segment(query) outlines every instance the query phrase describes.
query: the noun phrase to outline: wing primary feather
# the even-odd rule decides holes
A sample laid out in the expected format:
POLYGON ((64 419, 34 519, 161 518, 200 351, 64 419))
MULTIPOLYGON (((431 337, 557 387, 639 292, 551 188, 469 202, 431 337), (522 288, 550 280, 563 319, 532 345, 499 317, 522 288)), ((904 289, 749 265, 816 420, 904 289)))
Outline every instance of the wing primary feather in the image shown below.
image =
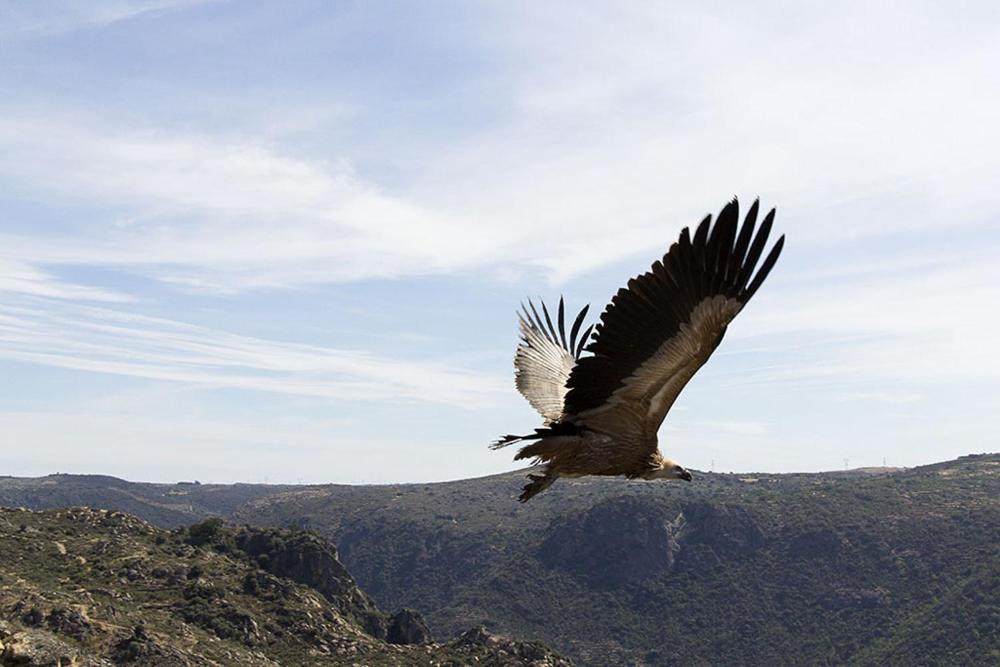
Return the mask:
POLYGON ((721 233, 725 225, 726 220, 730 217, 730 213, 732 206, 732 201, 724 207, 716 217, 711 225, 705 247, 706 271, 710 276, 714 269, 722 234, 721 233))
POLYGON ((709 215, 704 218, 695 231, 692 241, 692 251, 691 255, 692 271, 691 275, 694 280, 695 293, 702 293, 704 288, 705 260, 705 246, 708 235, 709 226, 713 217, 709 215))
POLYGON ((759 199, 754 201, 744 221, 736 242, 727 272, 727 283, 733 291, 727 296, 735 296, 744 286, 738 279, 756 224, 756 220, 759 209, 759 199))
POLYGON ((583 351, 586 344, 595 325, 591 324, 583 333, 580 339, 578 346, 575 351, 574 356, 575 358, 579 358, 583 351))
MULTIPOLYGON (((577 349, 576 342, 578 333, 585 317, 589 309, 589 304, 583 307, 573 323, 570 336, 570 345, 568 349, 572 352, 577 349)), ((573 357, 579 357, 578 352, 573 357)))
POLYGON ((698 226, 693 236, 692 243, 695 252, 699 252, 704 247, 708 234, 708 229, 712 219, 712 215, 707 215, 698 226))
POLYGON ((551 339, 554 343, 558 341, 558 337, 554 327, 548 311, 544 301, 541 301, 543 312, 548 329, 549 333, 551 333, 551 339))
POLYGON ((775 210, 773 208, 765 218, 750 247, 741 272, 738 281, 740 285, 745 285, 750 279, 766 243, 773 222, 775 210))
POLYGON ((534 328, 531 317, 526 307, 522 301, 521 306, 521 313, 519 313, 519 318, 529 326, 529 328, 534 328))
POLYGON ((532 300, 529 298, 528 302, 534 317, 533 322, 535 328, 544 333, 542 325, 542 321, 532 300))
POLYGON ((760 269, 747 289, 746 295, 744 302, 749 301, 760 286, 776 262, 783 248, 785 238, 783 234, 773 247, 764 261, 760 269))
MULTIPOLYGON (((728 218, 733 202, 729 202, 720 212, 711 226, 709 232, 705 247, 706 255, 706 259, 710 260, 714 262, 720 240, 720 234, 725 222, 728 218)), ((705 266, 710 270, 714 267, 711 263, 705 266)))
POLYGON ((686 226, 682 231, 678 240, 678 252, 672 255, 675 264, 678 284, 681 288, 687 299, 687 308, 695 308, 695 298, 696 294, 691 275, 691 266, 690 261, 693 251, 689 229, 686 226))
POLYGON ((709 294, 713 295, 725 292, 725 282, 727 266, 732 255, 734 241, 739 218, 738 200, 733 199, 720 213, 716 220, 716 233, 717 239, 710 266, 710 283, 709 294))
POLYGON ((565 329, 564 300, 562 296, 560 296, 558 311, 558 325, 560 338, 563 349, 568 349, 566 338, 565 329))

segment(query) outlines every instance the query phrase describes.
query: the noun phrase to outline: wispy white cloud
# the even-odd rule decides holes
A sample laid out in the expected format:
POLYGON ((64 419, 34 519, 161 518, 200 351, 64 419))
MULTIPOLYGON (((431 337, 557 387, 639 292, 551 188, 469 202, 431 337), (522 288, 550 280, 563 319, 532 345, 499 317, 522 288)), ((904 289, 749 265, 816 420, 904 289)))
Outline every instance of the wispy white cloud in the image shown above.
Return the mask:
POLYGON ((97 307, 87 307, 27 297, 0 305, 0 358, 73 369, 184 383, 201 387, 239 389, 352 401, 421 401, 468 408, 479 407, 505 389, 506 382, 432 362, 410 362, 400 359, 386 359, 362 352, 264 340, 169 320, 97 307))
POLYGON ((845 394, 841 397, 841 400, 848 401, 873 401, 897 405, 916 403, 923 400, 923 396, 917 393, 911 392, 900 392, 881 391, 877 392, 853 392, 845 394))
POLYGON ((754 375, 756 382, 765 379, 780 381, 808 377, 886 379, 928 383, 1000 377, 1000 355, 996 354, 995 332, 1000 328, 1000 312, 990 306, 997 298, 1000 270, 995 258, 999 249, 988 244, 959 258, 929 266, 918 264, 907 270, 896 270, 873 276, 784 283, 782 288, 761 297, 733 327, 741 336, 772 337, 774 351, 793 338, 840 337, 844 342, 791 352, 788 363, 754 375))
POLYGON ((7 292, 70 300, 108 302, 124 302, 133 301, 132 297, 125 293, 75 284, 57 278, 29 264, 0 256, 0 294, 7 292))
POLYGON ((391 196, 359 178, 345 161, 318 162, 292 157, 251 142, 231 142, 204 136, 187 136, 148 130, 127 132, 81 125, 53 118, 0 121, 0 139, 8 150, 0 168, 12 180, 33 184, 83 202, 100 202, 121 211, 114 218, 78 225, 72 236, 6 235, 3 252, 40 263, 131 266, 173 284, 223 291, 452 271, 485 262, 492 252, 504 253, 503 230, 479 228, 444 212, 426 210, 403 198, 391 196))
POLYGON ((993 29, 927 6, 903 22, 895 9, 846 4, 830 12, 765 4, 743 12, 731 6, 632 6, 628 12, 602 3, 532 5, 532 21, 523 20, 524 5, 512 4, 494 24, 529 66, 515 68, 510 85, 520 105, 512 123, 457 146, 433 163, 431 180, 443 188, 442 199, 454 201, 451 183, 466 182, 480 164, 489 175, 472 186, 480 207, 508 210, 507 218, 559 233, 560 248, 540 260, 556 275, 564 278, 629 253, 652 250, 727 194, 763 195, 765 205, 778 204, 781 229, 789 232, 798 248, 875 237, 907 237, 918 231, 987 225, 1000 202, 989 176, 1000 168, 1000 159, 990 148, 1000 137, 987 119, 1000 109, 1000 97, 988 83, 993 59, 1000 56, 993 29), (926 47, 947 40, 944 49, 926 47))
MULTIPOLYGON (((245 127, 239 136, 160 126, 154 113, 98 121, 77 113, 8 108, 0 127, 0 172, 15 183, 112 210, 127 226, 95 218, 71 238, 7 238, 8 244, 41 261, 126 265, 179 286, 219 291, 471 271, 505 274, 540 270, 556 283, 630 257, 661 251, 677 231, 735 194, 780 206, 779 225, 802 251, 819 254, 824 245, 862 242, 871 238, 937 238, 955 229, 987 227, 1000 202, 990 174, 1000 170, 1000 157, 990 147, 1000 143, 1000 98, 991 82, 1000 47, 987 25, 929 6, 901 23, 896 10, 849 4, 830 12, 764 5, 749 13, 715 7, 614 10, 602 4, 514 4, 487 13, 502 67, 478 73, 486 81, 466 94, 502 94, 495 103, 511 110, 498 121, 457 141, 395 146, 344 143, 322 157, 262 132, 259 141, 245 127), (379 171, 419 148, 403 184, 388 184, 379 171), (363 156, 367 168, 362 175, 355 166, 363 156)), ((319 99, 316 108, 351 106, 341 130, 363 121, 369 111, 355 100, 319 99)), ((906 261, 904 252, 886 248, 885 261, 906 261)))
POLYGON ((46 36, 84 28, 106 25, 146 14, 182 9, 194 5, 219 0, 54 0, 45 2, 5 2, 0 10, 0 35, 11 36, 19 35, 36 36, 46 36))

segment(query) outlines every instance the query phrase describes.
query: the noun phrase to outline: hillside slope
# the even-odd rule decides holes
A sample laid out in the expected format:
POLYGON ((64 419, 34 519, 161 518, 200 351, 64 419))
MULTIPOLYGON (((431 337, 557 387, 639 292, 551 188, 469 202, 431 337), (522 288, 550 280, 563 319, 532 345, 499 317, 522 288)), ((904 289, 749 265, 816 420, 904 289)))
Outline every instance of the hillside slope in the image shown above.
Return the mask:
POLYGON ((995 566, 1000 547, 1000 455, 973 457, 900 472, 811 475, 699 475, 693 484, 591 479, 563 481, 525 506, 512 501, 520 475, 435 485, 296 491, 259 498, 236 511, 239 519, 265 524, 305 524, 334 539, 358 579, 383 605, 414 605, 429 611, 431 627, 447 633, 472 622, 542 640, 587 664, 599 665, 609 659, 657 664, 995 664, 1000 662, 1000 620, 992 607, 962 591, 995 589, 1000 575, 995 566))
MULTIPOLYGON (((245 487, 242 502, 234 502, 235 488, 128 485, 129 499, 142 498, 155 520, 165 504, 183 497, 192 516, 220 512, 242 523, 310 528, 338 543, 343 560, 365 590, 384 608, 421 608, 434 632, 446 637, 473 625, 540 640, 588 665, 628 662, 639 664, 1000 664, 1000 620, 993 595, 1000 581, 1000 455, 980 455, 908 470, 873 470, 791 475, 727 475, 699 473, 691 484, 590 478, 562 481, 526 505, 515 503, 522 473, 437 484, 375 486, 245 487)), ((35 506, 48 500, 36 485, 53 479, 0 481, 0 502, 21 503, 28 488, 35 506)), ((117 503, 121 489, 107 499, 117 503)))
POLYGON ((391 616, 382 613, 352 580, 329 544, 311 533, 273 529, 229 529, 212 520, 168 533, 127 514, 84 508, 43 511, 0 509, 0 664, 7 665, 209 665, 351 665, 464 665, 473 662, 490 665, 569 665, 540 645, 516 642, 473 629, 447 644, 431 643, 419 615, 407 609, 391 616))

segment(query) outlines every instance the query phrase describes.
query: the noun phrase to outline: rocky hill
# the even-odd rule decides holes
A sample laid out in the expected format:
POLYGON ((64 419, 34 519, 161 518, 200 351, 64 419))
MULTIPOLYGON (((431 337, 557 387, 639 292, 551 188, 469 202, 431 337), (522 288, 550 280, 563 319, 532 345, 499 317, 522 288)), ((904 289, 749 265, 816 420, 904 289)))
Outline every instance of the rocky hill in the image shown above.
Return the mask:
POLYGON ((0 509, 0 665, 338 665, 569 665, 540 644, 517 642, 475 628, 446 643, 433 643, 420 614, 408 609, 385 615, 355 583, 329 543, 311 533, 278 529, 226 528, 218 518, 169 532, 120 512, 83 508, 43 511, 0 509))
MULTIPOLYGON (((380 606, 421 608, 433 633, 448 637, 472 625, 544 642, 586 664, 899 664, 1000 665, 1000 455, 980 455, 908 470, 871 469, 823 474, 769 475, 698 474, 691 484, 589 478, 562 481, 524 506, 515 501, 522 473, 437 484, 374 486, 248 487, 124 484, 106 495, 109 507, 126 499, 135 512, 168 525, 217 513, 252 525, 308 528, 336 542, 345 565, 380 606)), ((0 502, 45 507, 49 497, 41 485, 55 486, 60 503, 72 499, 69 489, 86 487, 92 499, 105 482, 76 477, 53 477, 36 480, 0 480, 0 502)))

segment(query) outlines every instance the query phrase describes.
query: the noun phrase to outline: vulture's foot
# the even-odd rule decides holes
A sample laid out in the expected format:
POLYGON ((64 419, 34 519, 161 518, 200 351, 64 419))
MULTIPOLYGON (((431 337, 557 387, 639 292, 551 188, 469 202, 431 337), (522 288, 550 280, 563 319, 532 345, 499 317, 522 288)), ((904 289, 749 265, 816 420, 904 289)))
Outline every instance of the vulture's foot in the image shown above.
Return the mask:
POLYGON ((525 502, 534 496, 548 488, 556 480, 558 476, 546 470, 545 474, 528 474, 529 483, 523 487, 523 491, 519 498, 519 502, 525 502))

